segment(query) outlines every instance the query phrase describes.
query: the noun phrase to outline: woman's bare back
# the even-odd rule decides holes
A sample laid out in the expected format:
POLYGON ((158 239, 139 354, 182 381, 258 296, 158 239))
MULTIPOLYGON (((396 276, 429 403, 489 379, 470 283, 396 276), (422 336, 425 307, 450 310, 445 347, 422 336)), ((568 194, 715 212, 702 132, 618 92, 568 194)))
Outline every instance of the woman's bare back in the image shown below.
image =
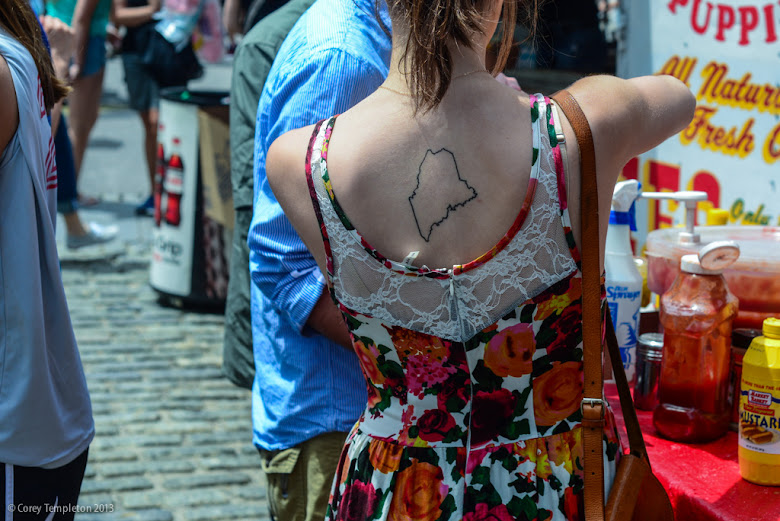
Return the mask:
POLYGON ((413 252, 419 252, 414 265, 441 268, 471 261, 495 245, 511 226, 523 203, 531 170, 532 158, 531 120, 528 96, 501 85, 485 75, 484 79, 459 90, 457 84, 439 108, 413 118, 410 100, 394 92, 381 90, 339 118, 329 144, 328 167, 333 190, 346 214, 364 238, 385 256, 400 261, 413 252))
MULTIPOLYGON (((437 109, 413 117, 411 98, 382 88, 339 117, 328 147, 329 181, 341 207, 362 236, 386 257, 400 262, 413 252, 418 252, 414 265, 443 268, 472 261, 494 245, 508 230, 519 211, 526 192, 533 157, 530 107, 527 94, 509 88, 484 75, 459 84, 456 80, 437 109)), ((623 165, 630 158, 649 149, 686 126, 696 103, 684 84, 669 76, 643 77, 629 80, 597 75, 579 81, 568 88, 581 105, 593 132, 598 179, 601 244, 605 241, 612 190, 623 165)), ((267 165, 268 179, 287 216, 322 268, 325 260, 318 225, 310 202, 301 160, 312 133, 312 126, 285 133, 269 150, 267 165)), ((573 129, 561 114, 568 156, 566 171, 569 208, 575 242, 580 245, 579 151, 573 129)))

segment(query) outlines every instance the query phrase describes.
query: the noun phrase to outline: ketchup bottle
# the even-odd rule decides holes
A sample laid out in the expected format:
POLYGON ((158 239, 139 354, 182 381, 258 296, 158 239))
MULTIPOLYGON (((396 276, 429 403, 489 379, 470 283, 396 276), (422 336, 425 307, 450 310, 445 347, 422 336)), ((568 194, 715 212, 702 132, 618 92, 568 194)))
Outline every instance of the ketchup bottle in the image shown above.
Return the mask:
POLYGON ((662 436, 676 441, 696 443, 713 440, 725 434, 728 428, 730 412, 728 391, 732 322, 738 311, 738 300, 729 290, 721 272, 739 257, 738 244, 729 241, 713 242, 701 249, 699 254, 686 255, 681 258, 681 270, 670 288, 661 298, 660 320, 664 328, 664 342, 658 391, 658 404, 654 410, 653 424, 662 436))

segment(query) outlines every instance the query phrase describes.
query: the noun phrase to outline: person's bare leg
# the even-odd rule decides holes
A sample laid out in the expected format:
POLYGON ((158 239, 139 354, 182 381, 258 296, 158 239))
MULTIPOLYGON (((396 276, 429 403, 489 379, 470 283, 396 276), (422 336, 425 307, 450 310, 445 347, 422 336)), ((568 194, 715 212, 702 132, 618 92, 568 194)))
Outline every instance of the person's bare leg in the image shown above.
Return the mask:
POLYGON ((77 210, 62 214, 67 230, 66 245, 69 249, 73 249, 105 243, 115 239, 119 230, 116 225, 101 225, 94 223, 84 223, 81 219, 77 210))
POLYGON ((73 82, 73 90, 68 98, 69 110, 69 132, 73 148, 76 177, 78 179, 82 162, 88 142, 89 135, 97 119, 99 110, 102 91, 102 86, 105 67, 93 75, 79 78, 73 82))
POLYGON ((68 235, 72 236, 79 237, 83 236, 87 234, 87 230, 84 226, 79 216, 77 210, 72 212, 62 214, 64 219, 68 235))
POLYGON ((157 142, 158 120, 159 112, 157 108, 152 108, 146 111, 138 112, 141 118, 144 126, 145 140, 145 150, 151 191, 154 192, 154 180, 156 167, 157 153, 157 142))

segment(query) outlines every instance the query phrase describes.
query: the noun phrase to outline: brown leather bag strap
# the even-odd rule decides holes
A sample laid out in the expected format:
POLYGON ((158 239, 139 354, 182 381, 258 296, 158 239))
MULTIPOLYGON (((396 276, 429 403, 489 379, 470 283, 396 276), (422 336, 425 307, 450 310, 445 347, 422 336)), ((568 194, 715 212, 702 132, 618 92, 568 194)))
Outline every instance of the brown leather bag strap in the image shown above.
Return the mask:
MULTIPOLYGON (((554 98, 571 122, 580 146, 580 154, 582 178, 582 195, 581 217, 582 223, 583 289, 584 309, 598 309, 601 303, 595 304, 596 299, 592 297, 601 291, 598 273, 599 238, 598 231, 598 196, 596 184, 595 154, 590 128, 585 117, 576 101, 567 91, 563 91, 554 98), (582 212, 587 207, 595 208, 596 212, 582 212), (586 286, 588 296, 592 298, 586 302, 585 291, 586 286), (586 198, 592 194, 592 201, 586 198), (561 103, 567 103, 566 108, 561 103)), ((630 452, 650 463, 629 388, 610 314, 607 313, 606 341, 628 436, 630 452)), ((586 382, 592 382, 603 378, 593 373, 593 378, 587 379, 588 367, 593 367, 587 361, 595 362, 598 355, 598 364, 595 369, 601 374, 601 346, 600 341, 589 344, 600 347, 589 351, 591 357, 586 360, 586 382)), ((588 398, 600 398, 602 390, 600 385, 589 394, 586 387, 584 396, 588 398)), ((593 321, 592 314, 585 310, 584 322, 593 321)), ((597 318, 599 329, 601 322, 600 314, 597 318)))
POLYGON ((584 461, 584 497, 585 519, 589 521, 603 521, 605 504, 604 487, 603 447, 602 442, 606 405, 603 399, 603 385, 601 331, 602 320, 601 296, 598 197, 594 146, 590 126, 578 103, 567 90, 563 90, 552 97, 565 114, 575 133, 579 147, 581 179, 581 217, 582 297, 583 319, 582 327, 584 384, 581 408, 582 414, 584 461))
POLYGON ((628 437, 630 453, 646 461, 649 467, 650 462, 636 412, 623 366, 618 344, 611 319, 611 315, 607 312, 606 344, 611 361, 615 380, 628 437))

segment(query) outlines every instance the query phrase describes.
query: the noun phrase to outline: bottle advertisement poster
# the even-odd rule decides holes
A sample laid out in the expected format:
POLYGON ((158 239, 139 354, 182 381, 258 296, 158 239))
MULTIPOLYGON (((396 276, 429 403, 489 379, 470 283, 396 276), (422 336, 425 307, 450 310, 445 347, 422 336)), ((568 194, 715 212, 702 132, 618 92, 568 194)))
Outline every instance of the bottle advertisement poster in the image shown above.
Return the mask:
POLYGON ((158 129, 158 160, 154 190, 156 207, 150 282, 155 289, 176 296, 189 296, 192 291, 193 258, 198 172, 198 147, 199 139, 197 106, 172 102, 161 98, 160 107, 160 121, 166 123, 158 129))
MULTIPOLYGON (((640 180, 645 191, 697 190, 707 192, 708 200, 698 204, 697 223, 704 224, 705 210, 721 207, 729 212, 729 224, 780 226, 780 0, 629 0, 623 3, 628 18, 624 36, 618 51, 618 76, 629 77, 652 74, 670 74, 685 82, 696 97, 697 105, 693 119, 686 128, 651 151, 631 160, 623 170, 623 178, 640 180)), ((681 224, 684 220, 684 207, 673 201, 644 201, 637 204, 638 239, 641 246, 649 231, 681 224)))

